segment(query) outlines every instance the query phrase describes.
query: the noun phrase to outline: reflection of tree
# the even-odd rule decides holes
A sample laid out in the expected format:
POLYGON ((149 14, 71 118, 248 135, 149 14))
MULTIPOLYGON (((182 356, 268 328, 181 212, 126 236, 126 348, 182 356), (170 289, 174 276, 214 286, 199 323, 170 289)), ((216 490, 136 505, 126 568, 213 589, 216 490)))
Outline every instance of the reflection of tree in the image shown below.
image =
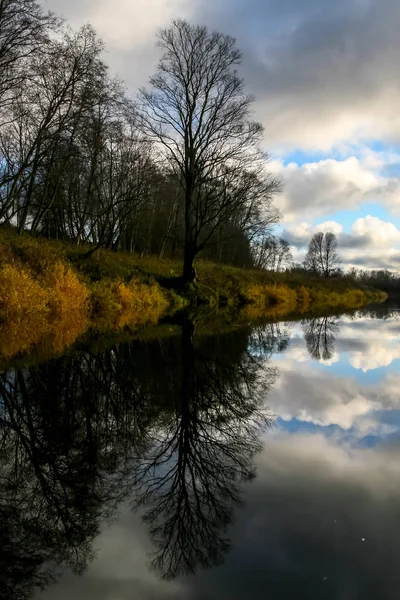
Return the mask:
POLYGON ((303 325, 304 336, 309 353, 314 359, 321 360, 329 360, 332 356, 334 352, 334 342, 339 332, 338 319, 339 318, 330 316, 331 317, 324 317, 307 320, 303 325))
POLYGON ((173 378, 170 392, 175 401, 174 411, 164 426, 153 433, 153 446, 141 462, 135 473, 135 484, 139 495, 135 505, 146 507, 144 519, 149 525, 151 534, 157 548, 152 564, 166 577, 170 579, 182 573, 192 573, 198 565, 205 567, 220 562, 230 546, 225 531, 232 518, 233 509, 240 501, 240 484, 255 477, 253 457, 261 447, 259 435, 263 428, 270 424, 270 418, 262 407, 265 393, 275 378, 275 372, 267 367, 261 372, 259 363, 244 350, 237 347, 238 336, 228 336, 228 343, 221 348, 221 339, 196 346, 192 336, 194 327, 188 321, 182 327, 182 362, 175 365, 180 379, 173 378))
POLYGON ((2 591, 6 590, 5 597, 14 598, 28 597, 35 586, 44 584, 52 580, 55 565, 62 562, 68 563, 74 571, 83 571, 90 555, 91 541, 98 532, 99 520, 107 517, 122 496, 119 483, 121 458, 132 443, 131 432, 137 431, 135 414, 132 390, 124 402, 123 392, 114 379, 111 361, 114 356, 111 352, 100 358, 83 356, 55 361, 46 366, 2 374, 0 381, 1 410, 0 437, 1 460, 0 465, 0 566, 2 591))
POLYGON ((265 393, 276 375, 270 368, 260 369, 261 360, 248 353, 249 329, 227 335, 194 338, 191 324, 186 322, 181 336, 147 342, 136 341, 114 347, 98 355, 84 352, 55 360, 43 366, 5 372, 0 375, 0 584, 4 598, 27 599, 37 586, 43 586, 52 581, 58 565, 67 563, 74 571, 82 572, 91 556, 91 542, 98 533, 100 523, 110 517, 121 500, 128 497, 134 506, 146 504, 146 518, 157 547, 155 564, 169 577, 221 560, 229 544, 224 531, 240 498, 240 483, 254 477, 253 456, 260 447, 259 432, 270 422, 262 407, 265 393))
POLYGON ((290 339, 290 331, 291 323, 284 323, 279 322, 275 323, 268 323, 256 326, 253 327, 250 338, 250 347, 253 353, 260 357, 264 357, 269 358, 274 353, 279 353, 283 352, 288 348, 290 339))

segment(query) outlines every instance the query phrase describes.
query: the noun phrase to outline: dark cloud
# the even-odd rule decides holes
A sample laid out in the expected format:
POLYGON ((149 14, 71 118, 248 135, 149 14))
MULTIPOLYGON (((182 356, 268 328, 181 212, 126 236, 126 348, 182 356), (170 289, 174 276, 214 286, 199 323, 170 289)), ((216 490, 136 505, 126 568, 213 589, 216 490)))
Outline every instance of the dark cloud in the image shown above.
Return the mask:
POLYGON ((400 3, 396 0, 302 0, 218 0, 214 2, 181 0, 143 2, 140 18, 130 20, 129 1, 121 3, 128 8, 115 10, 112 0, 97 2, 93 0, 48 0, 46 6, 64 14, 75 26, 88 20, 101 25, 101 32, 111 44, 112 52, 111 62, 122 69, 121 75, 133 82, 137 78, 131 73, 137 69, 142 77, 141 59, 145 58, 146 68, 150 68, 150 56, 154 57, 154 27, 166 24, 170 18, 182 16, 235 36, 244 53, 242 72, 250 89, 257 94, 259 116, 266 126, 268 144, 287 142, 295 145, 301 141, 305 145, 325 144, 328 148, 333 138, 342 139, 346 132, 355 136, 366 127, 366 133, 379 135, 384 130, 389 137, 400 133, 397 105, 400 97, 400 68, 398 58, 400 51, 400 3), (144 23, 149 33, 144 44, 142 39, 144 23), (116 12, 121 18, 113 18, 116 12), (129 53, 131 61, 125 60, 129 53))
POLYGON ((239 44, 245 51, 244 75, 250 86, 258 95, 260 113, 274 142, 290 141, 291 136, 302 137, 305 144, 317 137, 332 136, 335 128, 357 132, 364 119, 372 117, 376 123, 372 125, 379 128, 379 119, 397 118, 392 101, 399 96, 399 64, 395 57, 399 55, 400 43, 398 32, 400 21, 400 4, 395 0, 368 1, 359 0, 317 1, 313 0, 278 2, 274 0, 237 0, 233 2, 225 0, 206 5, 204 1, 198 1, 198 19, 236 35, 239 44), (354 124, 341 122, 350 115, 355 119, 354 124), (320 131, 307 140, 307 133, 316 128, 320 131), (381 113, 377 114, 377 103, 381 108, 381 113))
POLYGON ((397 254, 397 259, 393 259, 393 256, 387 256, 383 257, 367 255, 363 256, 356 256, 352 258, 348 261, 352 264, 369 269, 392 269, 400 266, 400 260, 397 254))

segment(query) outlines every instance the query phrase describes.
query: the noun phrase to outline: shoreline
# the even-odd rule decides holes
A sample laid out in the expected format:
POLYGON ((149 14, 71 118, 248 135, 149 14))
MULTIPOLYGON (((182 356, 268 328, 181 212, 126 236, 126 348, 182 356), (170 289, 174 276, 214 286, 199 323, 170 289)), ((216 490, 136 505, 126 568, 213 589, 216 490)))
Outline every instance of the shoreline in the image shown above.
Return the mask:
POLYGON ((20 235, 9 228, 0 228, 0 359, 5 360, 26 355, 40 348, 43 355, 50 357, 62 354, 81 337, 91 332, 97 335, 124 332, 132 333, 145 327, 157 325, 166 315, 172 315, 183 311, 194 320, 200 320, 209 314, 226 322, 240 320, 279 320, 294 314, 308 316, 318 312, 361 308, 371 303, 385 301, 386 294, 378 290, 358 287, 345 278, 326 279, 306 277, 291 273, 276 273, 240 269, 199 260, 197 264, 197 279, 187 287, 173 286, 179 279, 180 262, 149 257, 143 258, 126 253, 101 250, 91 255, 86 248, 24 234, 20 235))

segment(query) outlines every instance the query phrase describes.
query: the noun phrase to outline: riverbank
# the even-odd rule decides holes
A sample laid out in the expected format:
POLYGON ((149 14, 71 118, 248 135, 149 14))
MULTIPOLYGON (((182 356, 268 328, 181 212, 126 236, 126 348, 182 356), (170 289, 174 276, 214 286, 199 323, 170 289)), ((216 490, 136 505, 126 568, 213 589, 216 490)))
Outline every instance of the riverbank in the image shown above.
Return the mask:
POLYGON ((184 288, 177 288, 174 284, 181 272, 181 262, 99 249, 93 252, 91 247, 74 246, 57 241, 33 237, 27 234, 18 235, 11 228, 0 228, 0 357, 6 358, 27 353, 39 345, 48 356, 62 352, 88 330, 104 333, 126 330, 134 331, 146 325, 158 323, 162 317, 184 309, 194 317, 211 312, 220 312, 233 319, 238 315, 251 319, 263 317, 275 320, 295 312, 307 314, 314 311, 354 308, 385 299, 387 295, 377 290, 357 287, 347 278, 331 279, 319 279, 293 274, 245 270, 198 260, 196 265, 197 275, 196 282, 184 288))

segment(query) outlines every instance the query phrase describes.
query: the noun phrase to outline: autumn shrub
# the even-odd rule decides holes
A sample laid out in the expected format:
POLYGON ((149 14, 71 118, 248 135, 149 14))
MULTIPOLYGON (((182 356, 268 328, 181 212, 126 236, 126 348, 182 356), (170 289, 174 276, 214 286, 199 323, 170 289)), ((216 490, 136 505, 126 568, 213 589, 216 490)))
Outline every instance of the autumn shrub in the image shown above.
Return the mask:
POLYGON ((6 357, 29 350, 31 346, 39 341, 46 331, 49 310, 47 306, 48 294, 27 270, 22 269, 6 264, 0 269, 0 354, 6 357))
POLYGON ((22 265, 32 273, 37 276, 43 275, 50 271, 58 261, 62 260, 62 246, 60 242, 47 242, 39 238, 30 237, 29 235, 11 236, 10 246, 15 260, 17 264, 22 265))
POLYGON ((256 304, 259 306, 266 306, 268 307, 277 305, 284 306, 288 310, 296 308, 296 291, 285 285, 268 285, 256 284, 249 286, 245 295, 248 302, 252 304, 256 304))
POLYGON ((304 312, 308 310, 310 303, 310 290, 306 287, 304 285, 300 285, 296 291, 296 301, 297 299, 296 309, 300 312, 304 312))
POLYGON ((48 288, 49 298, 49 306, 52 319, 59 319, 69 315, 71 318, 79 313, 85 315, 87 314, 89 302, 89 291, 85 285, 79 279, 72 269, 59 261, 52 268, 47 270, 44 279, 44 285, 48 288))
POLYGON ((115 328, 120 329, 127 327, 133 328, 144 324, 157 322, 169 305, 168 299, 157 284, 143 284, 137 281, 132 281, 128 285, 119 279, 113 282, 101 281, 93 286, 91 298, 92 304, 92 322, 94 327, 101 330, 107 330, 115 328))
POLYGON ((45 315, 48 313, 47 306, 48 294, 27 270, 5 264, 0 271, 0 314, 3 319, 17 321, 39 312, 45 315))

